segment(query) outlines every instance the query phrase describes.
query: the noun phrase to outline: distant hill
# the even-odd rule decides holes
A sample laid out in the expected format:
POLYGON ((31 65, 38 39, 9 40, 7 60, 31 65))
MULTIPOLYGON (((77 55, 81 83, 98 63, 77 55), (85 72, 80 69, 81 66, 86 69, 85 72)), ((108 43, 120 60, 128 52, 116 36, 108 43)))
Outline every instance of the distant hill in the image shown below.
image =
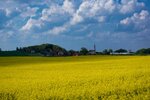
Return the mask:
POLYGON ((25 47, 18 48, 17 46, 16 51, 4 51, 0 52, 0 56, 63 56, 67 55, 67 51, 63 48, 57 45, 51 44, 40 44, 42 45, 37 45, 25 47))

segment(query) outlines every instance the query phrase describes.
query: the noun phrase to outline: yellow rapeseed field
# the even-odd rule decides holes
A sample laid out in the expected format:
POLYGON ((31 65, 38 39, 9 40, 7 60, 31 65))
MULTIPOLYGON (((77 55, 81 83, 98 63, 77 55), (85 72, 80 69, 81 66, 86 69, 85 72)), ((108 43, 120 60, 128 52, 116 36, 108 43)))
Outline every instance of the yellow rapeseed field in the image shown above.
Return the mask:
POLYGON ((122 100, 150 100, 150 56, 82 56, 78 57, 0 57, 0 100, 54 100, 52 99, 58 100, 62 100, 66 99, 73 100, 117 100, 115 99, 122 100))

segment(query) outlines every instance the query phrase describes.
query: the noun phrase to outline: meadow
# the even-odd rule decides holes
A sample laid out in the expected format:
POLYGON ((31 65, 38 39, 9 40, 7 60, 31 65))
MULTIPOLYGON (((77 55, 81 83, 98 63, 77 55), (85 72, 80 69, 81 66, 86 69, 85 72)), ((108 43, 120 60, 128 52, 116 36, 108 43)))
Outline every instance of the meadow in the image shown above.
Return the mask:
POLYGON ((122 100, 150 100, 150 56, 80 56, 78 57, 0 57, 0 100, 67 100, 117 100, 115 99, 122 100))

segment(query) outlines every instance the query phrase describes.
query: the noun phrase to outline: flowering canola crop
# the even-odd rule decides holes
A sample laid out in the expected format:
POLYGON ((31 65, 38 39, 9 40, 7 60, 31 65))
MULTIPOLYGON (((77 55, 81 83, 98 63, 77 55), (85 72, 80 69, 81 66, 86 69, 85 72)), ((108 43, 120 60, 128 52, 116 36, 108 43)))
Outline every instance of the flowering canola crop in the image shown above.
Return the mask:
POLYGON ((117 100, 115 99, 124 100, 128 100, 132 99, 137 100, 149 100, 150 96, 150 56, 80 56, 78 57, 0 57, 0 100, 54 100, 52 99, 58 100, 62 99, 77 100, 117 100))

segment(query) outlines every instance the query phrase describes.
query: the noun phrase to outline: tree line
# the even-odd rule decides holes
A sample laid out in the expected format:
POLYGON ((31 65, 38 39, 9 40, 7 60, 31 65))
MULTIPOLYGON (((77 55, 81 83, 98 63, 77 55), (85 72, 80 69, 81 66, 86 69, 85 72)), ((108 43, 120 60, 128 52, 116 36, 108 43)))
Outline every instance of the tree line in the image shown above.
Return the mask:
POLYGON ((103 51, 99 52, 95 50, 88 50, 87 48, 83 47, 79 50, 78 51, 74 50, 67 50, 57 45, 49 44, 41 44, 43 45, 38 45, 26 47, 17 47, 16 50, 10 51, 2 51, 1 47, 0 50, 0 56, 71 56, 88 55, 124 55, 122 54, 129 55, 149 55, 150 53, 150 48, 146 48, 140 49, 135 52, 130 51, 132 50, 121 49, 123 48, 115 50, 111 49, 104 49, 103 51))

